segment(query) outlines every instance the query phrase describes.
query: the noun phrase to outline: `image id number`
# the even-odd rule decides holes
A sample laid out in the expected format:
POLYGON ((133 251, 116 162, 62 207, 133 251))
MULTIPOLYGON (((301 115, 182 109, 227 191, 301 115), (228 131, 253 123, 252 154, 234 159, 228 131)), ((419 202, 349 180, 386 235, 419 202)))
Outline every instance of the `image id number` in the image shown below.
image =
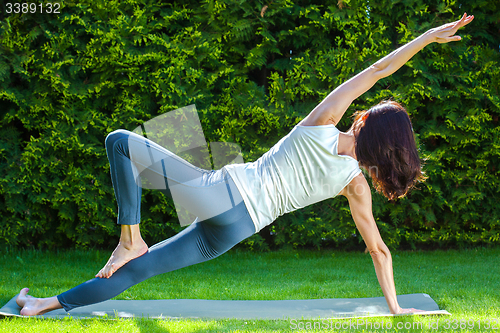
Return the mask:
POLYGON ((440 327, 448 330, 449 329, 455 330, 462 329, 460 330, 468 329, 472 329, 495 330, 499 330, 500 328, 498 319, 479 319, 475 320, 473 319, 465 320, 449 319, 445 319, 441 324, 440 322, 440 327))
POLYGON ((43 4, 31 3, 7 3, 5 6, 5 12, 8 14, 13 13, 17 14, 22 13, 22 14, 33 13, 31 14, 37 13, 41 13, 39 14, 45 13, 49 14, 56 13, 60 13, 60 3, 47 3, 43 4))

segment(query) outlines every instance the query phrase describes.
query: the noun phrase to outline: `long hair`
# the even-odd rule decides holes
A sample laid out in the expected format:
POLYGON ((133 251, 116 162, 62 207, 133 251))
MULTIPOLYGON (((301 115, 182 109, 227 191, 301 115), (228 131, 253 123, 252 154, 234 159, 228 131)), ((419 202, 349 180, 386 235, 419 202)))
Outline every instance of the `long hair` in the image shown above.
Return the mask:
POLYGON ((374 188, 390 200, 402 197, 419 181, 425 180, 420 160, 410 119, 406 110, 399 103, 392 101, 384 101, 366 111, 358 111, 355 115, 353 128, 357 129, 355 153, 360 165, 367 170, 373 181, 374 188))

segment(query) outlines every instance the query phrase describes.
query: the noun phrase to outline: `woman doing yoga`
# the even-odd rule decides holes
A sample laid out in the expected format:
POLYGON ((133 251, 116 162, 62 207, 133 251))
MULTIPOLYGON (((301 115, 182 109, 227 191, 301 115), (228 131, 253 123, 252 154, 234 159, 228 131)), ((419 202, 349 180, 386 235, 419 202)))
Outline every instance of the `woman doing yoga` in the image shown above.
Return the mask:
POLYGON ((465 15, 459 20, 430 30, 386 56, 335 89, 279 142, 254 163, 228 165, 219 170, 209 171, 195 167, 162 147, 143 137, 124 130, 115 131, 106 137, 106 147, 110 165, 112 181, 118 205, 118 220, 122 233, 119 243, 107 263, 94 278, 59 295, 48 298, 37 298, 27 295, 28 288, 22 289, 17 299, 22 315, 36 315, 60 308, 67 310, 111 299, 128 288, 150 277, 215 258, 246 238, 257 232, 283 214, 338 195, 347 197, 354 221, 372 257, 377 277, 391 313, 410 313, 418 310, 400 308, 396 297, 391 256, 380 235, 372 213, 371 190, 359 167, 366 169, 377 190, 390 199, 401 197, 423 176, 410 120, 405 109, 395 102, 384 102, 358 114, 348 132, 342 133, 335 127, 353 101, 369 89, 380 79, 392 74, 423 48, 432 42, 445 43, 461 40, 456 31, 471 22, 474 17, 465 15), (166 186, 162 190, 168 197, 174 195, 190 204, 189 208, 199 219, 176 235, 149 248, 142 239, 139 231, 141 186, 137 184, 138 166, 144 169, 139 176, 150 179, 161 177, 166 186))

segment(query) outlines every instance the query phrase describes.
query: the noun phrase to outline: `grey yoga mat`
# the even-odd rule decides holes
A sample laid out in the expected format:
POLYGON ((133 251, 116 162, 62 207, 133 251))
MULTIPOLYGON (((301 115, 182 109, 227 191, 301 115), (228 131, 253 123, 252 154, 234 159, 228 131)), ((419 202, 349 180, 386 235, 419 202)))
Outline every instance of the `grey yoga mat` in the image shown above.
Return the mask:
MULTIPOLYGON (((213 300, 191 299, 151 300, 111 300, 100 303, 74 309, 68 313, 61 309, 49 312, 41 316, 36 316, 42 318, 55 318, 72 317, 79 318, 102 317, 110 318, 123 317, 170 318, 205 318, 220 319, 224 318, 245 319, 275 319, 350 318, 380 316, 391 316, 384 297, 374 297, 376 298, 285 300, 213 300)), ((438 306, 430 296, 425 294, 398 295, 398 301, 401 307, 425 310, 421 315, 438 314, 451 314, 444 310, 439 310, 438 306)), ((17 295, 0 309, 0 316, 20 316, 20 309, 15 300, 17 295)))

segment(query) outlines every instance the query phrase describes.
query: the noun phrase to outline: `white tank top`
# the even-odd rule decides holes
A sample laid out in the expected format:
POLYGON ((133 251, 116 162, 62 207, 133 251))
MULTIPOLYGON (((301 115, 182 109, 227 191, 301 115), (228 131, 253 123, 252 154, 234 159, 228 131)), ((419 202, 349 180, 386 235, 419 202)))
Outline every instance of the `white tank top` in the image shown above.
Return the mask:
POLYGON ((256 161, 243 164, 234 164, 225 166, 240 192, 251 217, 255 225, 257 232, 274 221, 278 217, 284 214, 335 196, 361 172, 357 161, 350 156, 338 155, 338 140, 340 131, 333 125, 309 126, 303 126, 297 125, 273 147, 256 161))

